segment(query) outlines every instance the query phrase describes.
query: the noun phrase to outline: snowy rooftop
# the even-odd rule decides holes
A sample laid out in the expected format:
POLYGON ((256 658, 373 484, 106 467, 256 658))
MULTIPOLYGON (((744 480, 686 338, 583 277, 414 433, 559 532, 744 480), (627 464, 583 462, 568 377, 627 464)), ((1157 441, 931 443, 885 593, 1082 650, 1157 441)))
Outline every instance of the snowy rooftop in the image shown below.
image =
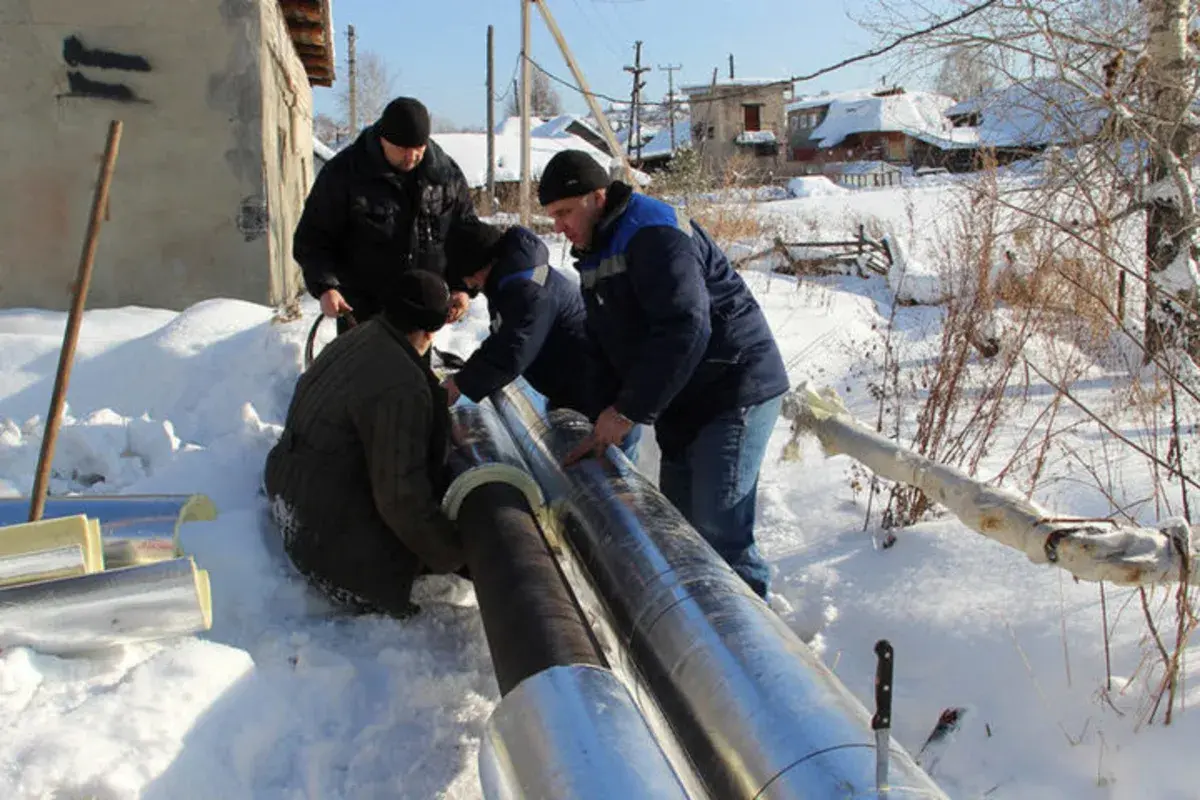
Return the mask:
POLYGON ((314 135, 313 143, 314 156, 326 162, 330 160, 336 153, 334 149, 316 137, 314 135))
MULTIPOLYGON (((521 116, 509 116, 496 124, 495 129, 496 134, 519 133, 521 126, 521 116)), ((530 126, 531 130, 535 130, 540 127, 546 125, 547 121, 535 116, 530 118, 530 126)))
POLYGON ((820 141, 822 147, 834 147, 850 135, 871 132, 900 132, 945 148, 970 146, 976 143, 976 135, 971 129, 954 129, 944 112, 954 104, 954 99, 944 95, 917 91, 878 96, 871 92, 851 92, 805 99, 788 105, 788 111, 829 106, 825 119, 812 133, 812 138, 820 141))
MULTIPOLYGON (((776 85, 783 89, 791 85, 788 78, 768 78, 748 79, 721 79, 716 82, 715 86, 717 90, 728 88, 766 87, 776 85)), ((710 81, 704 83, 681 86, 679 90, 684 93, 702 93, 712 90, 713 85, 710 81)))
POLYGON ((1106 113, 1098 103, 1080 90, 1049 79, 1014 85, 957 103, 946 109, 947 116, 979 113, 981 122, 975 130, 981 144, 998 147, 1008 147, 1070 142, 1096 133, 1106 113))
MULTIPOLYGON (((648 143, 644 144, 641 153, 642 160, 647 160, 669 156, 671 152, 671 138, 669 130, 663 129, 652 137, 648 143)), ((680 120, 675 122, 675 144, 676 150, 691 147, 691 129, 690 120, 680 120)))
MULTIPOLYGON (((577 124, 592 132, 596 136, 604 135, 590 119, 571 114, 563 114, 555 118, 533 128, 531 133, 535 137, 545 137, 550 138, 568 136, 574 136, 568 130, 572 125, 577 124)), ((515 129, 519 131, 519 119, 515 129)))

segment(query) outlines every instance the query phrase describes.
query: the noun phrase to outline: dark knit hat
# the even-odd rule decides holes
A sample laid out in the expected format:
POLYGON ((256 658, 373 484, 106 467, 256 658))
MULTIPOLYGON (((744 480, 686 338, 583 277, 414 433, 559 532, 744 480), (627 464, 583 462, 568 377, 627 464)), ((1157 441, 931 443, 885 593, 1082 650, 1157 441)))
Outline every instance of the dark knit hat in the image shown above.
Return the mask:
POLYGON ((503 235, 503 230, 475 218, 464 218, 452 226, 448 234, 445 245, 445 253, 447 261, 447 276, 451 283, 461 284, 465 277, 473 275, 494 259, 497 245, 503 235))
POLYGON ((404 333, 421 330, 433 333, 445 325, 449 307, 449 289, 446 283, 439 275, 424 269, 411 269, 399 274, 384 299, 384 311, 388 320, 404 333))
POLYGON ((540 179, 538 196, 540 204, 544 206, 561 199, 584 195, 597 189, 606 188, 610 185, 611 180, 606 170, 591 156, 581 150, 564 150, 552 157, 544 169, 540 179))
POLYGON ((396 146, 413 148, 427 145, 431 129, 430 115, 426 107, 418 99, 407 97, 398 97, 387 105, 379 121, 378 130, 381 137, 396 146))

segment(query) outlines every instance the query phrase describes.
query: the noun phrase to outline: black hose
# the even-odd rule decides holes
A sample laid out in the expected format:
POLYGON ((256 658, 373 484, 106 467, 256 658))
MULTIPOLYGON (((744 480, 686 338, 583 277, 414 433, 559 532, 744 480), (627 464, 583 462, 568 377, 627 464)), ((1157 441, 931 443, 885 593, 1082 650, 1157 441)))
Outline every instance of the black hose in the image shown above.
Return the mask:
POLYGON ((502 696, 528 677, 552 666, 578 664, 607 667, 599 648, 540 531, 522 491, 505 483, 487 483, 477 488, 464 498, 457 517, 499 688, 502 696))

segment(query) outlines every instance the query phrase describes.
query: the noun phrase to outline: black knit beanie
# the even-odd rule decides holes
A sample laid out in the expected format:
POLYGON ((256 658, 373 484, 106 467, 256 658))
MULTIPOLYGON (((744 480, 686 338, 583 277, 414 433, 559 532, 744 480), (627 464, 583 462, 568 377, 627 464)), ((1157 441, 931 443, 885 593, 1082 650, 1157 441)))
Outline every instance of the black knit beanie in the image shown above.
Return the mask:
POLYGON ((384 299, 384 311, 388 320, 404 333, 421 330, 433 333, 444 326, 449 308, 449 289, 446 283, 439 275, 424 269, 410 269, 400 274, 384 299))
POLYGON ((561 199, 584 195, 594 190, 609 187, 611 180, 607 172, 593 157, 580 150, 564 150, 552 157, 544 169, 540 179, 538 196, 540 204, 544 206, 561 199))
POLYGON ((447 276, 451 283, 462 284, 463 279, 474 274, 489 264, 495 257, 496 246, 504 234, 500 228, 473 218, 465 218, 451 226, 445 245, 445 253, 447 261, 447 276))
POLYGON ((378 131, 381 137, 396 146, 413 148, 427 145, 431 129, 430 115, 426 107, 418 99, 407 97, 398 97, 390 102, 385 109, 379 122, 378 131))

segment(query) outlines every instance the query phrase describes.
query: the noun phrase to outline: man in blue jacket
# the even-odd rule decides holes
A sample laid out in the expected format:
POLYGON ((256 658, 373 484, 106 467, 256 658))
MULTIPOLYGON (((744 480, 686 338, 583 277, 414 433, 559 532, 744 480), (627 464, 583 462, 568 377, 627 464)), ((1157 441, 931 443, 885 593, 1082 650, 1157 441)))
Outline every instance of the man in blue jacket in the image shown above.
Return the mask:
MULTIPOLYGON (((513 226, 504 231, 474 218, 453 227, 447 241, 448 277, 473 292, 482 291, 488 301, 492 332, 457 372, 443 383, 451 406, 460 394, 477 403, 521 375, 547 400, 549 408, 569 407, 594 420, 615 396, 619 384, 600 351, 588 338, 585 328, 586 313, 579 287, 549 265, 549 251, 540 238, 525 227, 513 226)), ((623 436, 617 445, 635 462, 641 427, 637 426, 623 436)))
POLYGON ((622 381, 616 399, 597 418, 591 436, 568 458, 569 462, 618 442, 634 424, 653 424, 662 453, 659 483, 662 492, 745 581, 763 598, 768 593, 769 569, 755 545, 754 528, 758 474, 789 383, 782 358, 760 307, 724 254, 704 230, 668 204, 635 192, 626 184, 611 181, 603 167, 582 151, 564 151, 551 158, 540 179, 539 201, 573 245, 587 312, 587 327, 622 381))

